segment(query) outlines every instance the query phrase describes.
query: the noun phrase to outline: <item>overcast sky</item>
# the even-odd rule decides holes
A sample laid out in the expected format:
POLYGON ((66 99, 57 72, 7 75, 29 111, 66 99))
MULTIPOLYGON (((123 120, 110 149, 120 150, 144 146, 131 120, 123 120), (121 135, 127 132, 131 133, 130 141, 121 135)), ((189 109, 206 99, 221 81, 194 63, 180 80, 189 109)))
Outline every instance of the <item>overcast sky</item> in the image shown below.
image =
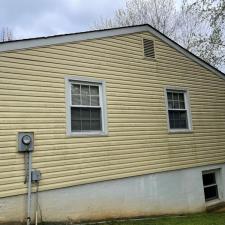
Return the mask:
MULTIPOLYGON (((1 7, 0 8, 0 28, 4 27, 8 27, 13 30, 14 39, 26 38, 40 36, 45 36, 58 34, 90 30, 95 21, 99 19, 100 17, 107 18, 111 17, 116 9, 124 6, 124 0, 0 0, 1 7)), ((176 0, 178 3, 182 0, 176 0)))
POLYGON ((51 35, 63 33, 76 32, 90 30, 90 28, 99 17, 110 17, 116 8, 123 6, 125 0, 0 0, 1 7, 0 8, 0 27, 8 27, 13 30, 14 38, 25 38, 30 37, 51 35))

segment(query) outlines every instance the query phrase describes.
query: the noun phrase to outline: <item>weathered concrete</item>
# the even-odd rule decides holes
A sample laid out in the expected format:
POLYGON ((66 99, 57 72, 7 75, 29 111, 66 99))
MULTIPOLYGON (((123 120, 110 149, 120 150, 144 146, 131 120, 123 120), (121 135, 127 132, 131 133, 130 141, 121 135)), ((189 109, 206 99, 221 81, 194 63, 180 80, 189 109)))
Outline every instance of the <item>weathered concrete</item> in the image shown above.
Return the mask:
MULTIPOLYGON (((61 221, 71 219, 78 221, 85 220, 98 220, 110 218, 131 217, 153 215, 189 213, 203 211, 207 208, 204 198, 202 179, 201 175, 203 170, 207 170, 221 168, 220 199, 223 201, 225 182, 225 165, 215 165, 160 173, 128 178, 96 183, 49 191, 44 191, 39 194, 39 200, 43 221, 61 221)), ((0 221, 22 221, 26 216, 26 196, 14 196, 0 199, 0 221)), ((35 199, 33 195, 33 205, 35 199)))

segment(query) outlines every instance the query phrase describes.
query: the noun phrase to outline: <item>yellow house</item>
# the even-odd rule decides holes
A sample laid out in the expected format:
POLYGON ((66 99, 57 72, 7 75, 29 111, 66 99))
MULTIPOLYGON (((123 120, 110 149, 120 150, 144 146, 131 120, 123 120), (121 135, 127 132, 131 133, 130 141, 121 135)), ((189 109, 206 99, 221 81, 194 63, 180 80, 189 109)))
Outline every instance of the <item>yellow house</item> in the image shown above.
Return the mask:
POLYGON ((14 41, 0 44, 0 217, 0 221, 23 221, 28 216, 28 220, 42 217, 46 221, 61 221, 69 218, 76 221, 167 214, 196 212, 203 211, 209 206, 223 202, 225 197, 225 75, 183 48, 147 24, 136 26, 14 41), (32 180, 33 194, 29 197, 29 184, 32 180))

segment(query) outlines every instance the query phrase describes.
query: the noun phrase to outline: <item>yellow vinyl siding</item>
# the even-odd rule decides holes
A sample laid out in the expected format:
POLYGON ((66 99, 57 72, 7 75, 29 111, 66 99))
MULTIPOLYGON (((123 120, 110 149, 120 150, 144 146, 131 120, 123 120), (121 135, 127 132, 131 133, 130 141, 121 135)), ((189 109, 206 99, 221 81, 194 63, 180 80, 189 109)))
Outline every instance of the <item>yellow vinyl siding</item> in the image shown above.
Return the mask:
POLYGON ((134 34, 43 47, 0 53, 0 163, 0 197, 22 194, 26 192, 26 187, 23 183, 24 179, 24 155, 17 153, 17 131, 35 131, 35 150, 33 154, 33 167, 42 170, 42 179, 40 185, 40 190, 46 190, 94 182, 164 171, 225 162, 225 81, 216 75, 197 64, 148 33, 138 33, 134 34), (64 78, 67 76, 80 76, 89 77, 106 81, 106 86, 109 135, 97 137, 66 137, 66 116, 65 83, 64 78), (192 116, 193 132, 174 134, 168 133, 164 91, 166 86, 188 88, 189 92, 192 116), (142 42, 142 37, 155 39, 156 60, 147 60, 143 59, 142 42))

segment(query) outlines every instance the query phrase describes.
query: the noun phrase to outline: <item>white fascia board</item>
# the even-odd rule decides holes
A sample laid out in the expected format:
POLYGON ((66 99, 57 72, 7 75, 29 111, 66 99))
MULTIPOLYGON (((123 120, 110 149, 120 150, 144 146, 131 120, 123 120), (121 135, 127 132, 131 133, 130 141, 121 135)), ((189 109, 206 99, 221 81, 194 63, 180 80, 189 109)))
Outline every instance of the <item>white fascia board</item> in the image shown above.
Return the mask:
POLYGON ((225 81, 225 75, 221 72, 212 66, 211 66, 191 53, 187 50, 183 48, 149 25, 145 24, 146 25, 140 25, 131 27, 127 27, 117 28, 105 30, 100 30, 70 34, 55 36, 45 37, 30 39, 21 40, 3 43, 0 44, 0 52, 11 51, 21 49, 25 49, 53 45, 75 42, 87 40, 103 38, 134 33, 141 32, 149 32, 178 51, 205 68, 210 71, 217 75, 225 81))
POLYGON ((142 26, 132 27, 103 30, 99 30, 87 32, 76 33, 72 34, 68 34, 56 36, 43 37, 34 39, 27 39, 9 42, 7 42, 0 44, 0 52, 6 51, 10 51, 20 49, 25 49, 29 48, 46 46, 51 45, 56 45, 66 43, 76 42, 81 41, 109 37, 128 34, 133 33, 146 31, 148 27, 148 25, 144 25, 142 26))

